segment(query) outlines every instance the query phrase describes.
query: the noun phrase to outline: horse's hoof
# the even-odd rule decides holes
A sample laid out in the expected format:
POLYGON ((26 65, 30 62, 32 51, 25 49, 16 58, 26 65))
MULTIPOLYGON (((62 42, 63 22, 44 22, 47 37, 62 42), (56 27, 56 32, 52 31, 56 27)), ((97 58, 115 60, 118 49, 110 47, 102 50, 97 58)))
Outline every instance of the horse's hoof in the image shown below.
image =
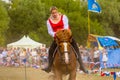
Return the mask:
POLYGON ((45 68, 43 69, 42 70, 48 73, 51 71, 49 68, 45 68))
POLYGON ((87 70, 84 72, 87 74, 89 74, 89 71, 87 70))

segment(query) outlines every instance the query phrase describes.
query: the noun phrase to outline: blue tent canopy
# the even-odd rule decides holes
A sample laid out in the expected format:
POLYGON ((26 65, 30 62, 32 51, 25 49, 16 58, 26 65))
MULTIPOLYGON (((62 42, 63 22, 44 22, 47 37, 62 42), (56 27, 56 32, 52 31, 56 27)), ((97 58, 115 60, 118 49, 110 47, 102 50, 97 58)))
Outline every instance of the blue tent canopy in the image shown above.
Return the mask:
MULTIPOLYGON (((120 67, 120 49, 116 49, 112 50, 107 50, 108 53, 107 58, 108 56, 108 60, 106 64, 107 64, 107 68, 109 68, 120 67)), ((104 64, 102 60, 102 52, 100 55, 100 64, 101 68, 104 68, 104 64)))
POLYGON ((97 37, 98 40, 101 46, 105 47, 106 46, 118 46, 118 43, 114 40, 108 37, 97 37))

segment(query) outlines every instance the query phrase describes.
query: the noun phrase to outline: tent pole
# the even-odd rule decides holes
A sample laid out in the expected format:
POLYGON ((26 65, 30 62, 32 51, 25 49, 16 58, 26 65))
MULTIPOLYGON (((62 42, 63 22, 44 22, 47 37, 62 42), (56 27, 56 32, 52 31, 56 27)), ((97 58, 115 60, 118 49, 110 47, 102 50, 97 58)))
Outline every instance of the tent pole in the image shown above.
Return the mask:
MULTIPOLYGON (((90 31, 90 12, 88 10, 88 37, 89 37, 90 31)), ((87 47, 90 48, 90 45, 89 38, 87 40, 87 47)))

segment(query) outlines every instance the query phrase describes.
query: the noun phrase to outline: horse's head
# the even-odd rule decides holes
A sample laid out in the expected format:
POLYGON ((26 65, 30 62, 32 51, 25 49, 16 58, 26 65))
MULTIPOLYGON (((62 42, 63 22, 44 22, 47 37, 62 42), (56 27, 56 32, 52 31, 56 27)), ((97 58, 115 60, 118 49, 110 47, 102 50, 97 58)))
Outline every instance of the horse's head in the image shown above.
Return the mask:
POLYGON ((56 32, 56 39, 55 39, 57 44, 59 48, 59 51, 63 60, 65 60, 65 63, 68 64, 69 62, 69 56, 71 48, 71 44, 70 44, 72 40, 72 34, 70 30, 58 30, 60 31, 56 32))
POLYGON ((60 43, 61 42, 71 42, 71 40, 72 34, 70 30, 66 29, 62 30, 60 30, 56 32, 56 42, 60 43))

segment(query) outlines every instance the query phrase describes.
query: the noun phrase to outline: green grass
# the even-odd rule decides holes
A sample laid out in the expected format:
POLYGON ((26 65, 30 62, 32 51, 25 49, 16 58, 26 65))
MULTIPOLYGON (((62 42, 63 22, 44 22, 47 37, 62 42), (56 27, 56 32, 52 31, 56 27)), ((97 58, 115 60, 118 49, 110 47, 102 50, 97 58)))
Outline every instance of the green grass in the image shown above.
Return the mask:
MULTIPOLYGON (((26 69, 26 78, 25 75, 25 68, 23 67, 24 68, 19 68, 5 67, 0 67, 0 80, 50 80, 51 73, 48 73, 50 74, 43 72, 45 71, 41 71, 41 69, 27 68, 26 69)), ((77 80, 114 80, 113 77, 114 76, 110 76, 106 77, 108 76, 101 77, 100 75, 96 74, 83 74, 77 73, 77 80)), ((120 71, 120 69, 116 69, 116 71, 120 71)), ((120 78, 116 77, 118 78, 115 80, 120 80, 120 78)))

